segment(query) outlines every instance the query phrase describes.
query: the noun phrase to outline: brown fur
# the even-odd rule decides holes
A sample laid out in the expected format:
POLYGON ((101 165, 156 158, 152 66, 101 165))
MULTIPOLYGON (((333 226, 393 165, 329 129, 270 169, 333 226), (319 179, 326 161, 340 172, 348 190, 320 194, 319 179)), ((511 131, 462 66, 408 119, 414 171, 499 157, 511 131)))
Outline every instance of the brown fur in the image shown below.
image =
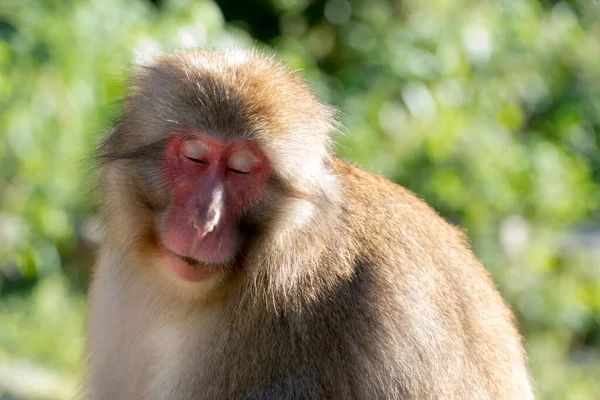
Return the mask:
POLYGON ((263 54, 240 52, 195 51, 172 54, 137 68, 121 123, 105 142, 100 153, 105 234, 90 296, 88 339, 88 373, 83 390, 85 399, 316 399, 323 398, 392 399, 532 399, 523 351, 510 313, 481 264, 476 260, 463 236, 407 190, 330 155, 330 133, 335 127, 332 109, 318 102, 299 78, 263 54), (169 189, 160 173, 161 147, 169 130, 179 127, 202 128, 222 134, 246 136, 262 143, 273 162, 273 172, 262 200, 249 208, 241 221, 246 237, 235 264, 223 266, 219 279, 193 284, 176 281, 160 265, 156 226, 169 202, 169 189))

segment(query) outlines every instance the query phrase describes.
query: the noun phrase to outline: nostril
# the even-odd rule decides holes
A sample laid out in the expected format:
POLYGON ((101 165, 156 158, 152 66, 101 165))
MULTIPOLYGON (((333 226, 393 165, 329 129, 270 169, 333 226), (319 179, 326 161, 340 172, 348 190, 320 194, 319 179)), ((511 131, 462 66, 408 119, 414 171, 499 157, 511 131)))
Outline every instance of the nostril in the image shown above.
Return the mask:
POLYGON ((204 237, 205 235, 214 231, 219 221, 220 217, 220 210, 216 209, 210 209, 204 217, 200 217, 201 213, 191 221, 191 224, 201 237, 204 237))
POLYGON ((198 221, 197 218, 193 218, 195 219, 192 219, 191 224, 196 230, 200 230, 201 229, 201 225, 198 221))

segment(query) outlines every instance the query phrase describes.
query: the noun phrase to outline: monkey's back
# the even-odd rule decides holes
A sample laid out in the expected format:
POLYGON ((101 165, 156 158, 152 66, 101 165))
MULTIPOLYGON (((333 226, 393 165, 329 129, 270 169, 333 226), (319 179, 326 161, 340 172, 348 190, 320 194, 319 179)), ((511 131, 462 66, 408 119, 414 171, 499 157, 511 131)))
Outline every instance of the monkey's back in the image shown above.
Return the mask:
POLYGON ((371 287, 384 291, 364 300, 369 313, 381 313, 372 321, 388 321, 370 328, 380 333, 371 336, 379 343, 369 345, 374 351, 373 358, 382 357, 390 373, 386 379, 397 386, 400 397, 420 399, 429 398, 523 399, 532 398, 529 379, 520 338, 513 322, 513 315, 502 299, 485 269, 473 254, 463 233, 449 224, 432 209, 408 190, 382 177, 337 159, 333 168, 341 178, 345 212, 348 228, 354 237, 356 274, 367 289, 361 292, 369 296, 371 287))

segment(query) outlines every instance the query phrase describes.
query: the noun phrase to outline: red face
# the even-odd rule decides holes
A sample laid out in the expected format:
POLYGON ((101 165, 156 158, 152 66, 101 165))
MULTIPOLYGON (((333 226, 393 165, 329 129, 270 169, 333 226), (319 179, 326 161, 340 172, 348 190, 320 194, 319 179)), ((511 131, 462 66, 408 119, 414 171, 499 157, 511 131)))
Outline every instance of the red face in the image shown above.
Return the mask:
POLYGON ((173 195, 170 208, 160 227, 160 233, 166 264, 179 278, 189 281, 197 281, 209 278, 218 271, 217 265, 231 262, 239 248, 239 237, 238 222, 241 213, 248 204, 259 197, 266 183, 270 169, 270 164, 265 154, 256 143, 246 139, 218 137, 203 131, 173 131, 166 142, 164 158, 164 171, 173 195))

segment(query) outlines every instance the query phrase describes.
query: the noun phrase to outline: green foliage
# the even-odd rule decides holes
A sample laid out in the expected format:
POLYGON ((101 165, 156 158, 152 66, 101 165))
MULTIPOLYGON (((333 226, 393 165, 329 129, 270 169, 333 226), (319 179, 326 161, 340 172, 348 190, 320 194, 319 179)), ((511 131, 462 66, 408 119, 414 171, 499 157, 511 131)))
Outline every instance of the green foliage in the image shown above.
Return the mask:
POLYGON ((532 0, 474 1, 309 0, 233 1, 161 1, 74 0, 66 1, 4 0, 0 6, 0 333, 0 389, 4 364, 26 359, 68 377, 66 386, 79 375, 84 284, 93 258, 90 236, 94 203, 90 191, 90 158, 99 134, 115 114, 110 105, 122 95, 124 73, 132 58, 162 48, 252 44, 252 36, 267 42, 293 67, 301 69, 321 97, 339 107, 347 132, 337 136, 339 154, 411 188, 469 234, 477 254, 494 275, 504 295, 516 311, 526 342, 539 399, 594 399, 600 397, 600 73, 600 10, 593 0, 554 4, 532 0))

